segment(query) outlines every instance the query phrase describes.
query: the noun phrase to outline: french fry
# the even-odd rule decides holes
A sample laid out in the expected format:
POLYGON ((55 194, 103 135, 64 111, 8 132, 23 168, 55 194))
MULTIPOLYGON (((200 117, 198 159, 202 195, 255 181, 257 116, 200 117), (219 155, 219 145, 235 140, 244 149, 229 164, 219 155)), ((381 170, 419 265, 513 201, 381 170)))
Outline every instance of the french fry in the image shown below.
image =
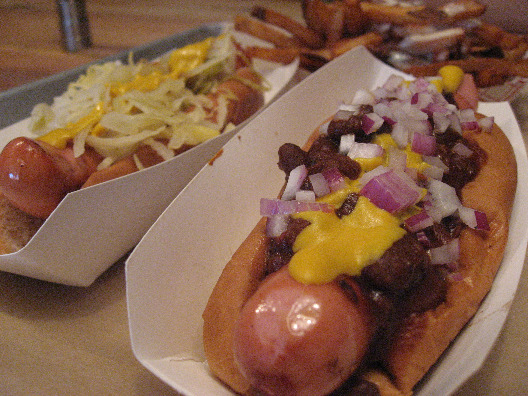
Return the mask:
POLYGON ((453 27, 433 32, 422 34, 413 34, 406 37, 399 43, 399 47, 412 54, 420 54, 437 53, 449 48, 453 48, 461 42, 465 35, 465 31, 459 27, 453 27))
POLYGON ((351 38, 343 38, 322 49, 316 50, 301 50, 300 54, 301 64, 304 67, 310 70, 317 68, 337 57, 354 48, 362 45, 368 48, 372 48, 382 43, 382 38, 378 33, 370 32, 363 35, 351 38))
POLYGON ((447 15, 446 23, 452 23, 467 19, 481 16, 486 11, 486 6, 474 0, 456 0, 447 3, 439 8, 439 10, 447 15))
POLYGON ((504 57, 506 59, 515 61, 517 60, 521 60, 528 51, 528 41, 522 41, 517 47, 510 49, 503 49, 504 57))
POLYGON ((486 7, 475 1, 471 0, 458 0, 446 4, 439 8, 433 8, 425 6, 413 6, 387 5, 361 1, 361 8, 364 14, 368 17, 370 21, 377 23, 388 23, 396 25, 425 25, 441 23, 444 24, 450 24, 473 17, 478 17, 484 13, 486 7))
POLYGON ((420 17, 420 13, 422 13, 426 10, 426 6, 410 6, 406 7, 398 6, 393 6, 362 1, 361 4, 361 10, 371 22, 383 24, 388 23, 396 25, 430 24, 432 18, 432 14, 426 18, 420 17))
POLYGON ((339 1, 328 3, 321 0, 310 0, 306 1, 303 1, 303 11, 306 22, 309 27, 322 35, 326 38, 326 42, 330 43, 338 40, 344 35, 346 10, 343 2, 339 1))
POLYGON ((301 47, 275 48, 268 48, 257 46, 250 46, 245 48, 245 53, 248 57, 252 58, 256 58, 263 59, 269 61, 283 64, 287 64, 291 63, 294 59, 300 55, 301 51, 301 47))
POLYGON ((372 49, 382 43, 383 39, 381 35, 375 32, 370 32, 359 36, 351 38, 344 38, 333 43, 330 47, 332 54, 334 58, 354 48, 362 45, 368 48, 368 49, 372 49))
POLYGON ((435 75, 441 67, 447 64, 459 65, 465 72, 474 74, 477 83, 480 87, 499 84, 514 76, 528 77, 528 60, 522 60, 528 49, 528 36, 508 32, 496 26, 484 22, 464 28, 456 22, 481 16, 487 10, 484 5, 475 0, 453 0, 439 7, 386 5, 375 2, 358 0, 301 0, 305 25, 265 6, 254 6, 249 17, 241 16, 235 17, 235 29, 249 34, 273 44, 275 48, 247 47, 248 56, 285 64, 299 57, 301 66, 309 70, 314 70, 351 49, 361 45, 378 54, 383 54, 384 34, 372 28, 372 24, 387 24, 393 27, 391 32, 399 42, 399 49, 414 55, 430 54, 449 48, 454 52, 464 43, 466 50, 464 54, 474 55, 462 60, 446 61, 423 66, 416 66, 404 70, 416 76, 435 75), (430 31, 436 25, 443 29, 430 31), (503 58, 492 58, 499 55, 503 58), (484 55, 491 57, 477 57, 484 55))
POLYGON ((234 20, 234 24, 235 30, 243 32, 273 44, 279 48, 296 47, 300 45, 299 41, 295 37, 287 35, 271 25, 253 17, 242 15, 237 15, 234 20))
POLYGON ((519 34, 510 33, 495 25, 487 23, 482 23, 471 32, 475 35, 480 39, 491 46, 498 46, 505 50, 511 50, 517 48, 522 42, 526 42, 524 36, 519 34))
POLYGON ((318 69, 327 63, 328 63, 331 58, 331 52, 327 49, 324 48, 319 50, 308 50, 301 52, 300 57, 300 65, 305 69, 309 71, 314 71, 318 69))
POLYGON ((307 47, 316 49, 323 47, 325 43, 323 37, 315 31, 305 26, 285 15, 271 9, 259 6, 255 6, 251 11, 251 16, 268 23, 279 27, 289 32, 307 47))

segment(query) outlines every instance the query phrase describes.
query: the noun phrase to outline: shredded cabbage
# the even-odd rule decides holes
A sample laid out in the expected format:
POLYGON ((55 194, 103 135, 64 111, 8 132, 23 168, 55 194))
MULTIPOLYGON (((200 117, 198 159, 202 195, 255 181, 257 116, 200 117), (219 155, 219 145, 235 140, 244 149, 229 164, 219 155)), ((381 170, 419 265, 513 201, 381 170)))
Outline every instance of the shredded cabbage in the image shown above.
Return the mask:
MULTIPOLYGON (((82 155, 87 144, 105 157, 99 167, 103 168, 122 158, 135 152, 141 144, 147 144, 165 159, 172 158, 174 151, 184 145, 197 145, 220 134, 225 126, 228 99, 220 96, 215 104, 206 95, 220 82, 235 71, 236 49, 233 43, 231 31, 217 37, 179 49, 151 62, 142 61, 135 63, 131 60, 126 64, 116 61, 90 66, 85 73, 72 83, 62 95, 55 98, 51 106, 44 103, 35 106, 31 115, 31 130, 45 140, 48 133, 55 137, 66 131, 65 137, 73 136, 74 156, 82 155), (83 118, 92 114, 97 105, 106 111, 88 127, 80 123, 83 118), (164 139, 169 142, 167 147, 155 139, 164 139), (213 112, 216 116, 214 122, 208 119, 213 112), (179 55, 183 57, 175 70, 179 55), (186 65, 194 66, 187 70, 186 65)), ((135 161, 141 166, 136 156, 135 161)))

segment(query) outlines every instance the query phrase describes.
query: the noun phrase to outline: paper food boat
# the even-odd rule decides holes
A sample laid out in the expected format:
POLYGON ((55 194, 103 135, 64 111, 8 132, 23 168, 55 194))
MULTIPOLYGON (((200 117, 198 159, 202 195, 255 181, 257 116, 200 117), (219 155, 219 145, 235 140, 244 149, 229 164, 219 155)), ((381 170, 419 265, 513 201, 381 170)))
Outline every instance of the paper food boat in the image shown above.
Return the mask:
MULTIPOLYGON (((127 294, 132 347, 136 357, 143 365, 176 390, 186 395, 231 395, 231 391, 210 375, 204 355, 202 341, 202 312, 222 269, 259 219, 259 198, 277 195, 285 178, 277 166, 277 150, 285 141, 302 145, 310 134, 323 120, 332 115, 340 104, 349 102, 357 89, 378 87, 395 71, 377 60, 365 48, 359 48, 344 55, 311 75, 263 111, 224 146, 222 155, 212 164, 205 166, 164 212, 128 258, 126 270, 127 294)), ((492 289, 478 313, 431 372, 418 390, 417 395, 446 395, 453 391, 480 367, 499 332, 508 313, 508 304, 513 298, 524 261, 528 237, 528 211, 525 206, 528 198, 528 163, 524 144, 514 116, 507 103, 484 104, 479 111, 493 116, 509 137, 515 150, 520 172, 509 240, 503 262, 492 289)))
MULTIPOLYGON (((236 132, 237 128, 231 132, 223 134, 156 166, 104 183, 69 194, 60 204, 25 247, 17 252, 0 256, 0 270, 43 280, 77 286, 88 286, 103 272, 134 247, 148 229, 179 192, 236 132)), ((13 124, 0 131, 0 149, 16 136, 32 136, 28 129, 29 119, 16 122, 20 117, 27 117, 33 105, 42 101, 50 101, 66 89, 68 82, 73 81, 86 70, 87 65, 29 85, 12 90, 0 95, 0 109, 13 124), (21 116, 19 108, 27 110, 21 116)), ((217 35, 225 29, 228 24, 214 24, 200 27, 133 50, 136 58, 153 59, 170 50, 217 35)), ((265 100, 267 104, 285 88, 298 69, 298 61, 285 66, 264 62, 256 63, 256 69, 262 73, 271 86, 270 90, 265 92, 265 100)), ((256 39, 235 32, 237 38, 244 44, 256 39)), ((126 63, 128 51, 118 56, 108 58, 102 61, 120 59, 126 63)))

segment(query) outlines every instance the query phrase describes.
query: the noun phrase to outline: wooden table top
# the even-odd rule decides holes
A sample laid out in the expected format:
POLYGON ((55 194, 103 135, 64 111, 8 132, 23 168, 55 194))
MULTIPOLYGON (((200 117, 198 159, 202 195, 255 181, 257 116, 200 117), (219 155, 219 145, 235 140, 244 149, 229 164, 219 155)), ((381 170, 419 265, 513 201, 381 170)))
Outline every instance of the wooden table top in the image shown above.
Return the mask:
MULTIPOLYGON (((123 259, 104 273, 93 285, 87 288, 77 288, 47 283, 7 273, 0 272, 0 388, 0 395, 68 395, 72 394, 117 395, 170 395, 176 393, 141 365, 133 356, 128 330, 123 259)), ((90 23, 93 46, 74 53, 66 52, 62 46, 56 2, 41 0, 0 0, 0 92, 53 74, 206 23, 230 20, 238 13, 247 13, 253 5, 263 2, 245 0, 199 1, 184 0, 120 1, 87 0, 87 7, 90 23)), ((528 323, 528 305, 524 304, 528 297, 528 274, 525 266, 520 285, 504 328, 483 367, 458 391, 456 395, 519 395, 527 393, 528 344, 526 340, 528 323)), ((301 20, 300 1, 288 0, 266 1, 267 6, 301 20)), ((513 104, 524 133, 528 133, 528 100, 525 96, 513 104)))

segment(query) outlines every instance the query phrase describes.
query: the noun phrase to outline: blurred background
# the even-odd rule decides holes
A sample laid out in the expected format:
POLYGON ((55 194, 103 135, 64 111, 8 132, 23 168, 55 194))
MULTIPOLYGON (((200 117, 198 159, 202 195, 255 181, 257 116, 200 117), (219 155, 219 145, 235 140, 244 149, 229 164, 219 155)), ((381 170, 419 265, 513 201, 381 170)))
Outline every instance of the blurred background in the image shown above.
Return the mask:
MULTIPOLYGON (((263 2, 248 0, 225 1, 211 0, 194 1, 190 0, 88 0, 84 1, 89 23, 92 46, 75 52, 69 52, 64 49, 61 31, 61 22, 58 3, 75 3, 75 1, 45 0, 0 0, 0 92, 8 89, 97 59, 195 27, 201 24, 230 20, 238 13, 248 13, 253 6, 263 2)), ((300 0, 272 0, 264 2, 269 7, 301 20, 301 11, 300 0)))

